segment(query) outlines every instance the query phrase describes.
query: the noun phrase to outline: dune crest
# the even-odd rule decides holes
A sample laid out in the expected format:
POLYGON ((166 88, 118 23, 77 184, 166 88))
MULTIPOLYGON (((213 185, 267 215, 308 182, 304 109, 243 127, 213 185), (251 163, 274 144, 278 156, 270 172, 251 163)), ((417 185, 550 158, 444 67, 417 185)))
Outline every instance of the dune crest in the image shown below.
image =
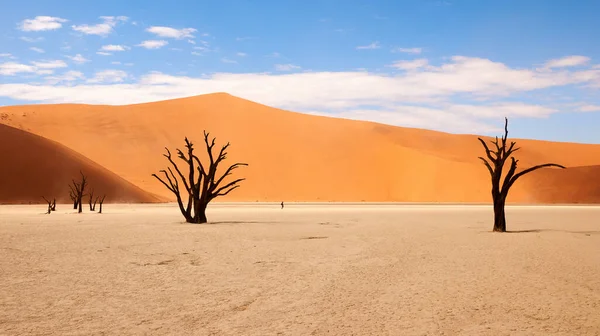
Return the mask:
MULTIPOLYGON (((281 110, 222 93, 218 93, 149 103, 119 106, 68 104, 13 106, 0 108, 1 122, 53 140, 78 152, 144 190, 172 200, 174 196, 150 176, 168 165, 162 154, 165 146, 171 149, 182 148, 185 135, 202 147, 202 131, 206 130, 217 138, 217 146, 231 141, 228 161, 249 163, 248 167, 236 173, 236 177, 247 177, 241 187, 219 201, 353 201, 398 202, 491 202, 489 174, 477 157, 484 153, 475 135, 458 135, 420 129, 397 127, 375 123, 309 115, 281 110)), ((513 139, 523 149, 516 154, 521 169, 540 163, 555 162, 569 167, 563 171, 544 169, 525 177, 517 183, 509 195, 508 203, 600 203, 594 188, 600 184, 600 177, 577 167, 600 165, 600 145, 596 145, 513 139)))

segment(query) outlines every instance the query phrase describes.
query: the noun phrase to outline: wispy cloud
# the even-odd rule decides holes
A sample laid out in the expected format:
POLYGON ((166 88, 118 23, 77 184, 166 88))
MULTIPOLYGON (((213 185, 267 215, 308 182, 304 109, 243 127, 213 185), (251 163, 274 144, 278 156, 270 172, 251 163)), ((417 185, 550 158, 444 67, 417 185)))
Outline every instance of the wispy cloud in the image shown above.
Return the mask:
POLYGON ((237 52, 236 55, 240 57, 246 57, 247 55, 247 53, 241 52, 237 52))
POLYGON ((600 112, 600 105, 583 105, 578 108, 578 111, 583 112, 600 112))
POLYGON ((245 41, 250 40, 257 39, 257 37, 236 37, 235 40, 238 41, 245 41))
POLYGON ((101 51, 97 51, 96 54, 103 56, 111 56, 112 54, 112 53, 101 51))
POLYGON ((106 36, 113 32, 116 25, 120 22, 124 22, 128 20, 128 17, 124 16, 120 16, 116 17, 112 16, 101 16, 102 23, 97 24, 93 25, 86 24, 78 25, 72 25, 72 29, 78 32, 88 35, 93 35, 106 36))
POLYGON ((77 54, 73 56, 65 56, 72 61, 77 64, 82 64, 87 62, 90 61, 81 55, 81 54, 77 54))
POLYGON ((43 16, 37 16, 33 19, 26 19, 21 22, 18 26, 19 29, 23 31, 40 31, 55 30, 61 28, 63 23, 67 22, 68 20, 59 17, 43 16))
POLYGON ((235 64, 239 63, 237 61, 226 58, 223 58, 222 57, 221 62, 226 63, 235 64))
POLYGON ((96 72, 93 78, 87 80, 90 83, 116 83, 123 82, 129 76, 126 72, 122 70, 117 70, 112 69, 108 70, 104 70, 96 72))
POLYGON ((146 31, 154 34, 160 37, 165 38, 173 38, 177 39, 188 38, 194 38, 193 33, 197 31, 195 28, 186 28, 178 29, 170 27, 162 26, 153 26, 146 29, 146 31))
POLYGON ((37 47, 30 47, 29 49, 38 53, 45 53, 45 50, 37 47))
POLYGON ((277 64, 276 63, 275 68, 277 71, 290 71, 298 69, 301 69, 301 67, 297 65, 291 64, 277 64))
POLYGON ((77 80, 81 80, 85 79, 85 77, 83 73, 79 71, 68 71, 63 74, 59 75, 45 77, 46 82, 53 85, 58 84, 64 82, 72 82, 77 80))
POLYGON ((158 49, 168 44, 168 42, 164 40, 146 40, 137 45, 137 46, 146 48, 147 49, 158 49))
POLYGON ((39 42, 43 40, 45 39, 42 37, 37 37, 35 38, 31 37, 27 37, 23 36, 19 38, 26 42, 30 43, 34 43, 39 42))
POLYGON ((426 59, 416 59, 414 60, 403 60, 397 61, 391 64, 390 66, 398 69, 405 70, 415 70, 421 68, 422 68, 428 65, 428 60, 426 59))
POLYGON ((400 53, 419 54, 424 50, 421 48, 395 48, 391 50, 393 51, 391 52, 400 53))
POLYGON ((29 64, 24 64, 13 62, 0 63, 0 75, 9 76, 13 76, 20 73, 52 74, 54 69, 67 67, 67 65, 64 61, 58 60, 53 60, 51 61, 42 61, 32 62, 29 64))
POLYGON ((555 68, 570 67, 579 66, 587 64, 590 60, 590 58, 585 56, 575 55, 571 55, 573 56, 568 56, 561 58, 551 60, 545 63, 544 67, 549 69, 551 68, 555 68))
POLYGON ((356 49, 361 50, 365 50, 380 49, 381 47, 379 42, 374 42, 368 45, 361 46, 357 46, 356 49))
POLYGON ((110 44, 112 45, 105 45, 100 48, 101 51, 113 52, 116 51, 124 51, 128 49, 129 49, 129 47, 121 45, 114 45, 110 44))

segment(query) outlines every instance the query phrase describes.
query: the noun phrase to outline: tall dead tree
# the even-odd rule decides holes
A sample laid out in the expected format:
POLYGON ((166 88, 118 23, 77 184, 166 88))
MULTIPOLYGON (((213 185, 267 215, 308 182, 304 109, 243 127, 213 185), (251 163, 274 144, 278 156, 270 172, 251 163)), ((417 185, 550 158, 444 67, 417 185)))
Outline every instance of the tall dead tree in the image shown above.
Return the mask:
POLYGON ((493 201, 494 217, 494 224, 493 231, 498 232, 506 232, 505 204, 509 190, 518 179, 523 176, 540 168, 551 167, 565 168, 564 166, 553 163, 548 163, 535 166, 516 173, 518 161, 511 155, 521 148, 515 147, 516 143, 511 141, 510 145, 507 145, 508 125, 508 121, 505 117, 505 131, 501 141, 496 137, 494 141, 491 141, 495 148, 490 149, 483 139, 478 138, 485 150, 487 158, 479 157, 487 168, 491 177, 492 187, 491 192, 493 201), (511 159, 510 167, 502 180, 504 164, 510 156, 511 159))
POLYGON ((84 193, 87 185, 87 179, 85 175, 80 171, 81 177, 81 181, 79 182, 74 181, 76 180, 72 180, 72 185, 69 185, 69 186, 71 190, 72 199, 74 195, 74 208, 78 208, 78 213, 82 213, 82 199, 86 194, 84 193))
POLYGON ((97 201, 99 202, 99 209, 98 213, 101 214, 102 212, 103 203, 105 199, 106 195, 104 195, 100 198, 98 195, 97 201))
POLYGON ((164 174, 164 179, 153 173, 152 176, 159 180, 168 190, 175 194, 180 210, 188 223, 207 223, 206 208, 209 203, 217 197, 227 195, 233 190, 239 187, 239 183, 246 178, 236 179, 221 186, 226 177, 230 175, 232 171, 241 166, 248 166, 244 163, 235 163, 228 167, 220 177, 217 177, 217 170, 219 166, 227 156, 227 150, 230 144, 223 145, 216 158, 213 152, 215 144, 215 137, 209 142, 209 134, 204 130, 204 140, 209 160, 208 166, 203 165, 200 159, 194 153, 193 145, 186 136, 185 141, 185 146, 187 149, 187 155, 177 148, 178 157, 188 165, 188 174, 187 179, 174 161, 168 148, 165 148, 167 153, 164 155, 173 167, 175 172, 169 167, 165 170, 159 171, 164 174), (184 202, 181 197, 188 196, 187 205, 184 206, 184 202), (178 177, 182 182, 183 186, 179 186, 178 177))

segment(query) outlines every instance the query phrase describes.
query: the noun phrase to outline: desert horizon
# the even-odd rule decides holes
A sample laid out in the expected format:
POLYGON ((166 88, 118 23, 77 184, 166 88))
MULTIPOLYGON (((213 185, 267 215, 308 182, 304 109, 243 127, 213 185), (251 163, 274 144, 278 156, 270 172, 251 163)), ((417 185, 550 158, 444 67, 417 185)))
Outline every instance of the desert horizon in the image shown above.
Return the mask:
MULTIPOLYGON (((47 182, 26 182, 27 175, 1 174, 0 204, 44 202, 41 196, 56 197, 58 202, 68 202, 68 183, 82 171, 102 172, 102 176, 92 176, 98 188, 118 178, 120 185, 107 194, 107 203, 138 203, 174 201, 173 195, 150 176, 168 165, 163 156, 165 147, 172 149, 183 148, 183 138, 187 137, 198 146, 202 146, 202 130, 192 130, 198 124, 216 139, 217 146, 231 142, 228 160, 250 164, 239 171, 245 179, 243 187, 215 201, 360 202, 491 203, 488 174, 478 158, 483 152, 476 135, 456 134, 363 121, 319 116, 277 109, 224 93, 213 93, 178 99, 171 99, 157 102, 116 106, 75 104, 49 104, 0 107, 2 138, 20 137, 29 141, 3 141, 0 153, 5 157, 13 155, 18 160, 2 168, 11 172, 38 169, 54 176, 51 187, 47 182), (54 166, 33 165, 16 154, 46 151, 47 146, 60 147, 70 159, 57 159, 65 168, 54 166), (316 168, 315 163, 327 161, 327 165, 316 168), (187 125, 178 126, 178 120, 188 120, 187 125), (310 137, 300 130, 312 129, 310 137), (16 186, 29 184, 33 190, 16 186), (255 125, 250 131, 246 125, 255 125)), ((600 204, 600 145, 511 138, 522 148, 516 154, 522 167, 547 162, 559 162, 568 168, 563 170, 545 168, 525 177, 516 185, 506 202, 517 204, 600 204)), ((29 176, 40 178, 41 174, 32 171, 29 176)))

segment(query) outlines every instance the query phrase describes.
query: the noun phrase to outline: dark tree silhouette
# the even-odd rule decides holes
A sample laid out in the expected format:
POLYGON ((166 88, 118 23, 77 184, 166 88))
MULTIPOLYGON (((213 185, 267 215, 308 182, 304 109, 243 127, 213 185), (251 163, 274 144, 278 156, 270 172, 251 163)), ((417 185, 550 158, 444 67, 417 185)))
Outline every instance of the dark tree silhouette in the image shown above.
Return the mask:
POLYGON ((221 177, 217 177, 217 170, 219 166, 227 156, 227 148, 231 145, 228 143, 223 146, 216 157, 213 152, 213 148, 215 145, 215 137, 209 142, 209 134, 204 130, 204 140, 209 160, 209 166, 203 165, 200 159, 193 153, 194 149, 192 144, 186 136, 185 141, 185 146, 187 149, 187 155, 177 148, 178 157, 188 165, 188 175, 187 179, 174 161, 168 148, 165 148, 167 153, 164 155, 173 167, 176 173, 169 167, 165 170, 159 171, 164 174, 164 179, 153 173, 152 176, 159 180, 165 187, 175 194, 180 210, 188 223, 207 223, 206 213, 205 215, 207 204, 217 197, 227 195, 233 190, 239 187, 239 183, 246 178, 236 179, 220 187, 225 178, 231 174, 231 172, 241 166, 248 166, 244 163, 235 163, 227 168, 221 177), (182 193, 188 195, 187 205, 185 207, 182 198, 182 193), (182 190, 177 177, 182 181, 184 190, 182 190), (197 171, 198 175, 194 175, 197 171))
POLYGON ((77 195, 75 188, 75 186, 70 184, 69 186, 70 192, 70 198, 73 202, 73 209, 77 209, 78 208, 77 195))
POLYGON ((103 203, 106 196, 107 195, 103 195, 101 198, 98 196, 97 200, 99 203, 99 209, 98 213, 101 214, 102 212, 103 203))
POLYGON ((98 200, 98 196, 95 200, 94 197, 94 189, 91 189, 88 195, 89 199, 89 205, 90 211, 95 211, 95 208, 98 200))
POLYGON ((509 190, 517 180, 524 175, 541 168, 552 167, 565 168, 564 166, 553 163, 548 163, 535 166, 516 173, 518 160, 510 156, 519 149, 513 141, 507 147, 508 123, 508 119, 505 117, 505 131, 500 143, 497 136, 492 143, 496 149, 490 149, 483 139, 478 138, 485 150, 487 158, 479 157, 487 168, 491 177, 492 187, 491 191, 492 195, 494 212, 494 224, 493 231, 498 232, 506 232, 505 204, 509 190), (509 156, 511 160, 510 167, 503 180, 502 179, 504 165, 509 156))
POLYGON ((56 203, 55 199, 52 201, 51 201, 47 199, 43 196, 41 197, 47 202, 48 206, 47 210, 47 214, 49 214, 53 211, 55 211, 56 203))
POLYGON ((82 212, 82 198, 87 194, 84 194, 85 190, 85 188, 87 185, 87 179, 85 175, 80 171, 81 177, 81 181, 79 182, 74 181, 76 180, 72 180, 72 185, 68 186, 71 188, 71 194, 75 196, 74 207, 79 209, 78 210, 78 214, 82 212))

